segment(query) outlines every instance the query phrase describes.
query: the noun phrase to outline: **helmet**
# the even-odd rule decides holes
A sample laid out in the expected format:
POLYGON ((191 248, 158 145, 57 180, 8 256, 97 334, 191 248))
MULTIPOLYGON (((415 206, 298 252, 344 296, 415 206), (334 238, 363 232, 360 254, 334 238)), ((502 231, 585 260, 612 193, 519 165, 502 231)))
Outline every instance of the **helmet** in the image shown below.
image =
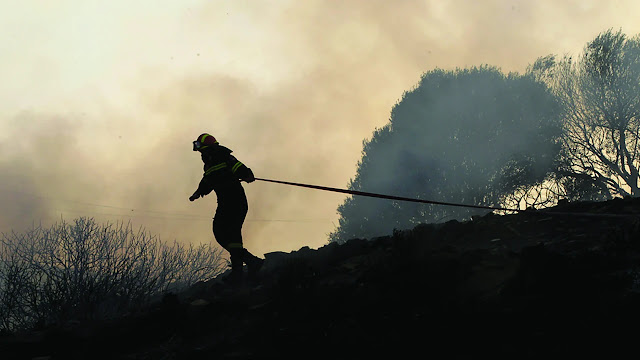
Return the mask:
POLYGON ((218 144, 218 141, 211 135, 207 133, 203 133, 194 141, 193 142, 193 151, 198 151, 206 148, 210 146, 218 144))

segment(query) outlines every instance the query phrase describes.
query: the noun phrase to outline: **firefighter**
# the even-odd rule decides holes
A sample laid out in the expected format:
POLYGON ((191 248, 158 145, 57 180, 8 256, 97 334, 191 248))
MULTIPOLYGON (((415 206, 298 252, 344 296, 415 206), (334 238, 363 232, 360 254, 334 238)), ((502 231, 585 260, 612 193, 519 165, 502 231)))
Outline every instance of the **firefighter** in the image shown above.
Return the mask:
POLYGON ((265 260, 251 254, 251 253, 243 247, 241 231, 248 209, 248 202, 241 181, 252 183, 255 179, 251 170, 232 155, 232 150, 220 145, 212 135, 203 132, 193 143, 193 151, 201 152, 201 157, 204 164, 204 174, 197 189, 188 199, 192 201, 209 194, 213 190, 217 197, 217 207, 213 222, 213 234, 219 244, 229 252, 232 270, 229 279, 234 283, 238 283, 243 278, 243 263, 247 264, 249 276, 255 276, 262 266, 265 260))

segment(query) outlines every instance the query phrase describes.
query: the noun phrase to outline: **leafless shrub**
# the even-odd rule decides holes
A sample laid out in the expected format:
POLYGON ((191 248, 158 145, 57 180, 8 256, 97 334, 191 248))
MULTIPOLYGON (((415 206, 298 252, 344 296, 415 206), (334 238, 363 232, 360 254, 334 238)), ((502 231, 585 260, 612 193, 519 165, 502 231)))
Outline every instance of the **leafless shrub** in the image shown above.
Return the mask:
POLYGON ((171 246, 141 228, 134 232, 130 223, 98 225, 92 218, 78 218, 72 223, 61 221, 48 228, 37 226, 23 233, 2 234, 0 241, 0 331, 13 331, 72 320, 101 319, 117 316, 122 313, 137 311, 148 305, 152 297, 170 291, 180 291, 199 281, 211 279, 225 270, 226 264, 222 249, 212 244, 185 245, 174 242, 171 246))

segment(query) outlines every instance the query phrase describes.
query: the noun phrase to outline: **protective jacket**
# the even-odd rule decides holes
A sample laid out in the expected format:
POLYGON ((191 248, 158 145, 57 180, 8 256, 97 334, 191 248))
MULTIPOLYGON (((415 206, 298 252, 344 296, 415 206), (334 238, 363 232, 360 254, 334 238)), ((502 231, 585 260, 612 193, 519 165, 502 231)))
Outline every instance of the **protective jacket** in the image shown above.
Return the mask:
POLYGON ((213 190, 216 194, 219 206, 227 205, 232 206, 236 203, 240 206, 243 202, 246 208, 247 200, 242 186, 239 180, 247 180, 253 179, 253 175, 252 171, 232 155, 232 150, 220 145, 214 145, 206 148, 201 151, 201 157, 204 164, 204 175, 200 182, 196 192, 201 196, 207 195, 213 190))

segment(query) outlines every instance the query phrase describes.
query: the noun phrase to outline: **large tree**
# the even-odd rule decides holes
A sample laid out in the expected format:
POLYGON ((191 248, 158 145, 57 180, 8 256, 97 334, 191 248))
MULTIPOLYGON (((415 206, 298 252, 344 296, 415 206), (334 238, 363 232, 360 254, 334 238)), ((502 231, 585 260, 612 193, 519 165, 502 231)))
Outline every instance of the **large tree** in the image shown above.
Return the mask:
POLYGON ((618 196, 640 196, 639 186, 640 148, 640 37, 627 38, 621 31, 608 30, 600 34, 585 46, 584 51, 578 59, 567 56, 557 61, 553 55, 538 59, 532 67, 533 72, 552 87, 564 107, 563 169, 557 174, 565 196, 571 199, 606 199, 618 196))
MULTIPOLYGON (((358 165, 356 175, 349 185, 352 190, 384 193, 408 197, 459 203, 494 206, 502 204, 517 191, 540 183, 557 168, 555 162, 559 149, 557 139, 559 135, 559 106, 548 87, 530 75, 504 74, 497 68, 484 66, 452 71, 437 69, 424 74, 418 86, 404 95, 401 101, 393 107, 389 123, 374 132, 373 137, 363 144, 362 158, 358 165)), ((339 225, 330 235, 330 240, 340 242, 353 238, 378 236, 423 222, 437 222, 452 219, 462 219, 481 212, 462 208, 391 201, 361 197, 349 197, 338 207, 339 225)))

